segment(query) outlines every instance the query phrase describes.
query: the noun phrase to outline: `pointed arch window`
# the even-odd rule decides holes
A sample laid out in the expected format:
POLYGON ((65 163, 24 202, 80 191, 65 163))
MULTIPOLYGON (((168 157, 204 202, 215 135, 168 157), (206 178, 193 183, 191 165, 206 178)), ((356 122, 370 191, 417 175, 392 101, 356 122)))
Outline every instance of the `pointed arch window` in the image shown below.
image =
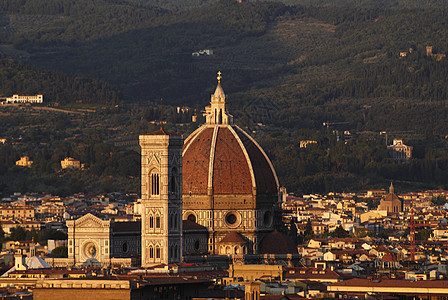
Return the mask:
POLYGON ((151 246, 150 245, 149 252, 149 256, 152 260, 154 257, 154 248, 151 246))
POLYGON ((155 217, 151 216, 149 218, 149 226, 150 228, 154 228, 154 218, 155 217))
POLYGON ((156 253, 156 258, 159 259, 161 258, 161 251, 159 246, 156 247, 155 255, 156 253))
POLYGON ((155 172, 152 172, 154 173, 151 173, 150 177, 151 195, 159 195, 160 193, 160 177, 159 173, 155 172))

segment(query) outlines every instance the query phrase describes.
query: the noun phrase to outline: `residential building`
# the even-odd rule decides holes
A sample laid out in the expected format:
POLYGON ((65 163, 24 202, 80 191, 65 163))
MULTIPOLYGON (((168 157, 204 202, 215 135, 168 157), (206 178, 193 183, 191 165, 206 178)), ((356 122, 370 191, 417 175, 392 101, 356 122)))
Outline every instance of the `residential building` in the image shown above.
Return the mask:
POLYGON ((412 159, 412 151, 413 147, 405 145, 401 139, 394 139, 392 145, 388 146, 387 147, 388 150, 390 154, 394 160, 400 163, 406 163, 411 157, 412 159))
POLYGON ((31 167, 33 163, 28 156, 22 156, 20 160, 16 161, 16 165, 18 166, 27 167, 31 167))
POLYGON ((84 164, 80 164, 82 163, 80 161, 70 157, 66 157, 65 159, 61 161, 61 168, 63 169, 70 168, 77 169, 84 168, 84 164))
POLYGON ((11 97, 6 98, 5 102, 8 103, 43 103, 43 96, 42 94, 34 95, 21 95, 15 94, 11 97))

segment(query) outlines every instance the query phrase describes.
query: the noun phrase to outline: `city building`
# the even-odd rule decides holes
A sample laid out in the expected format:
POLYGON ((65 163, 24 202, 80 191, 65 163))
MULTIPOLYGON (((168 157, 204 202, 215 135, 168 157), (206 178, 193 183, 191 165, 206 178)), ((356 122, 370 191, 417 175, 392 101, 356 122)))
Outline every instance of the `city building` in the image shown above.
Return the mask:
POLYGON ((390 213, 397 213, 401 212, 403 207, 402 202, 394 192, 394 188, 392 182, 389 189, 389 194, 385 196, 381 199, 380 204, 378 208, 379 211, 387 211, 388 215, 390 213))
POLYGON ((77 169, 84 168, 84 164, 80 164, 82 163, 80 161, 70 157, 66 157, 65 159, 61 161, 61 168, 63 169, 70 168, 77 169))
POLYGON ((301 140, 300 143, 300 148, 307 148, 308 145, 317 144, 317 141, 315 140, 301 140))
MULTIPOLYGON (((237 256, 240 262, 279 262, 291 266, 298 258, 297 251, 290 238, 274 230, 275 226, 274 218, 279 204, 278 180, 272 164, 260 146, 246 133, 233 123, 233 118, 226 110, 225 95, 221 85, 221 76, 218 76, 218 84, 211 98, 211 105, 206 108, 206 123, 190 135, 184 143, 182 136, 162 129, 139 137, 141 149, 141 199, 137 206, 141 216, 141 229, 129 229, 128 236, 122 235, 121 228, 133 222, 112 222, 88 214, 76 220, 68 220, 68 260, 72 265, 89 264, 108 265, 130 256, 139 256, 143 267, 181 262, 183 255, 197 255, 210 254, 221 255, 227 264, 226 257, 237 256), (140 243, 134 242, 141 236, 140 243), (244 254, 253 256, 243 258, 244 254)), ((63 260, 54 263, 63 265, 63 260)))
POLYGON ((67 220, 66 224, 68 228, 68 258, 64 258, 55 260, 56 264, 60 266, 80 265, 99 266, 119 265, 126 266, 136 265, 135 260, 140 253, 141 243, 141 226, 140 222, 115 222, 108 220, 103 220, 91 214, 87 214, 80 218, 75 220, 67 220))
POLYGON ((400 163, 406 163, 411 157, 412 159, 412 151, 413 147, 405 145, 401 139, 394 139, 392 145, 387 146, 387 148, 390 154, 394 160, 400 163))
POLYGON ((35 216, 35 211, 33 206, 27 206, 22 205, 18 206, 0 206, 0 218, 3 220, 18 220, 33 219, 35 216))
POLYGON ((15 94, 11 97, 7 97, 4 102, 10 104, 15 103, 43 103, 43 96, 42 94, 34 95, 22 95, 15 94))
POLYGON ((146 267, 157 264, 179 263, 182 259, 182 153, 183 139, 180 135, 166 131, 162 127, 159 131, 139 136, 141 150, 141 193, 142 213, 141 244, 142 266, 146 267))
POLYGON ((226 97, 221 84, 221 76, 218 72, 218 83, 209 105, 205 110, 206 123, 193 132, 185 141, 183 148, 183 219, 192 221, 207 228, 208 232, 207 245, 199 245, 200 248, 205 248, 209 254, 223 253, 220 247, 225 247, 222 243, 230 234, 234 242, 236 235, 240 237, 238 243, 246 241, 239 246, 244 254, 249 253, 258 253, 258 249, 264 237, 274 230, 274 213, 279 201, 279 186, 277 177, 271 162, 263 150, 253 138, 232 122, 233 118, 226 109, 226 97))
POLYGON ((16 165, 18 166, 27 167, 31 167, 33 163, 34 162, 30 160, 28 156, 22 156, 20 160, 16 161, 16 165))

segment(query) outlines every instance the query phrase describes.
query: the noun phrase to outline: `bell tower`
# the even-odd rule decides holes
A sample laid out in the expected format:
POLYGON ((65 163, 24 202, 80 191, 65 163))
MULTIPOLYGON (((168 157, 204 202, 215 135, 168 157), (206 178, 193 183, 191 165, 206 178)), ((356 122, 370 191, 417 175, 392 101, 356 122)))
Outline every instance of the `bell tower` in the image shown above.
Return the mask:
POLYGON ((153 265, 182 262, 182 155, 183 139, 180 135, 166 131, 162 128, 155 132, 139 136, 139 141, 141 148, 141 187, 142 209, 142 223, 141 235, 142 257, 141 261, 142 267, 149 267, 153 265))

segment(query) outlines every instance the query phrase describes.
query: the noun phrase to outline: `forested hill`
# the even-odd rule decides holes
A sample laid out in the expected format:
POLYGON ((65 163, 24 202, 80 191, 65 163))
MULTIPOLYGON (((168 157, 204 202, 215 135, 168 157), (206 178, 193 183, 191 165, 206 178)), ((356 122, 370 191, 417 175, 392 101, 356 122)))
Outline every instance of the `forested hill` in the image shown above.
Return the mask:
MULTIPOLYGON (((446 19, 448 14, 442 3, 429 2, 424 9, 413 9, 424 2, 410 1, 406 7, 378 2, 377 6, 369 2, 338 1, 332 6, 322 2, 322 6, 289 6, 279 2, 238 2, 231 0, 222 0, 215 2, 203 2, 194 10, 167 10, 154 1, 82 0, 5 0, 0 3, 2 33, 0 50, 11 57, 16 57, 40 68, 103 80, 122 93, 124 101, 158 101, 162 96, 168 104, 185 105, 205 105, 215 84, 215 72, 220 69, 224 75, 224 84, 232 110, 242 124, 250 126, 253 118, 247 118, 246 105, 261 95, 274 103, 280 117, 273 117, 262 122, 289 128, 297 127, 318 128, 327 120, 343 121, 360 130, 378 130, 386 128, 410 129, 409 115, 426 122, 412 122, 412 130, 424 131, 429 126, 439 132, 448 129, 443 117, 446 112, 448 66, 446 58, 439 57, 448 51, 446 19), (212 49, 214 55, 195 57, 191 54, 202 49, 212 49), (432 55, 427 55, 425 46, 432 46, 432 55), (433 116, 429 123, 421 111, 433 116)), ((29 92, 19 87, 15 87, 16 92, 29 92)), ((34 86, 44 86, 37 78, 34 86)), ((1 94, 11 93, 11 89, 4 89, 1 94)), ((5 81, 4 86, 15 86, 5 81)), ((195 1, 186 1, 194 6, 195 1)))
POLYGON ((237 124, 249 130, 267 151, 277 169, 281 182, 293 190, 307 192, 363 188, 393 179, 427 186, 448 187, 448 121, 448 39, 448 9, 445 1, 429 0, 392 1, 324 0, 245 1, 223 0, 210 1, 204 0, 84 0, 4 0, 0 2, 0 52, 9 58, 21 61, 20 65, 5 59, 0 66, 1 75, 0 94, 44 92, 53 101, 117 102, 119 90, 122 101, 137 103, 158 102, 162 96, 166 104, 200 107, 207 105, 216 83, 216 71, 221 70, 228 104, 237 124), (379 132, 389 132, 389 138, 397 137, 414 147, 414 160, 405 165, 398 165, 391 160, 386 150, 384 138, 379 132), (312 139, 318 142, 314 149, 297 149, 300 139, 312 139), (192 52, 213 49, 213 55, 192 56, 192 52), (350 131, 354 138, 346 143, 343 131, 350 131))
POLYGON ((43 71, 31 66, 16 62, 8 58, 0 57, 0 98, 9 97, 19 91, 24 94, 32 95, 41 93, 45 95, 45 101, 54 104, 80 103, 89 104, 115 104, 119 103, 119 94, 113 89, 107 83, 97 79, 90 79, 77 76, 72 76, 56 71, 43 71))

